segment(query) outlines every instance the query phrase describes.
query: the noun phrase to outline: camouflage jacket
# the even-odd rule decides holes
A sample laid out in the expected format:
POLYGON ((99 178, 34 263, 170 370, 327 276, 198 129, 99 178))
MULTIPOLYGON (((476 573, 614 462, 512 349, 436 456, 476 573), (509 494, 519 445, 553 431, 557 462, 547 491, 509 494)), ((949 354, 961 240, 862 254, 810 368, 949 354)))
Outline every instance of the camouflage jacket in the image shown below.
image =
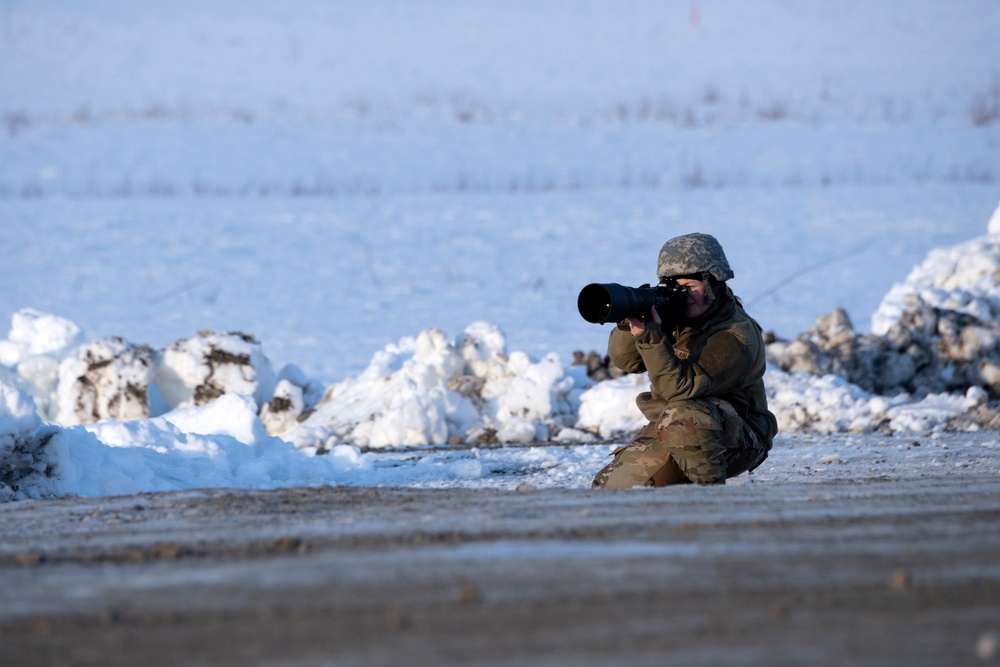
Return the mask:
POLYGON ((641 336, 633 337, 629 331, 617 327, 611 332, 608 351, 611 360, 618 368, 630 373, 647 372, 651 382, 650 391, 641 393, 635 401, 643 414, 652 421, 657 419, 671 401, 709 397, 717 397, 728 401, 749 426, 753 428, 769 448, 778 428, 774 415, 768 410, 763 380, 766 365, 764 341, 759 326, 743 309, 727 286, 721 289, 722 294, 704 315, 696 320, 676 324, 664 323, 664 329, 650 320, 641 336))

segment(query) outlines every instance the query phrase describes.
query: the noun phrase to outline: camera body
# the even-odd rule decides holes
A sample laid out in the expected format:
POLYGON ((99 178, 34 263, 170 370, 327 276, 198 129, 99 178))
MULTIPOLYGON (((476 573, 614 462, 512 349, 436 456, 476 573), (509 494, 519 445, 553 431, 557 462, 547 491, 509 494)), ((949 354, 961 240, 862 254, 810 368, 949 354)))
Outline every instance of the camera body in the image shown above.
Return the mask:
POLYGON ((644 320, 650 316, 651 309, 655 307, 660 319, 665 322, 678 319, 683 314, 687 300, 687 288, 679 285, 673 279, 665 279, 655 287, 645 285, 638 287, 629 287, 614 283, 592 283, 585 286, 581 291, 578 298, 578 309, 582 317, 588 322, 602 324, 609 322, 617 323, 629 317, 644 320))

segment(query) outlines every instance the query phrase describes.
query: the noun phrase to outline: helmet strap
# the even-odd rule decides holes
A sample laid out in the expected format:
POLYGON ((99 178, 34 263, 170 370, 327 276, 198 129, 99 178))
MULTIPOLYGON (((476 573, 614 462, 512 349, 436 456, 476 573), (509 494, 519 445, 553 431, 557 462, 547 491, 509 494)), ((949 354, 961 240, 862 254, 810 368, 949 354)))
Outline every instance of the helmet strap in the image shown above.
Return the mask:
POLYGON ((711 275, 707 272, 702 272, 701 278, 705 286, 705 301, 706 305, 711 305, 715 300, 714 281, 711 275))

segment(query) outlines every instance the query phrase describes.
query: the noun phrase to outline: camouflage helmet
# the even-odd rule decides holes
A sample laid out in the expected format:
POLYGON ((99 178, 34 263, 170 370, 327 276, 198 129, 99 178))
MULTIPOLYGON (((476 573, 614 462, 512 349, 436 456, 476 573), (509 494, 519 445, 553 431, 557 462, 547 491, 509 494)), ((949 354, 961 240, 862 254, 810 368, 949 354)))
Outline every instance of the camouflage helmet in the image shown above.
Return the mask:
POLYGON ((657 276, 662 278, 696 274, 707 274, 722 282, 732 279, 734 275, 719 241, 709 234, 693 233, 668 240, 662 247, 658 255, 657 276))

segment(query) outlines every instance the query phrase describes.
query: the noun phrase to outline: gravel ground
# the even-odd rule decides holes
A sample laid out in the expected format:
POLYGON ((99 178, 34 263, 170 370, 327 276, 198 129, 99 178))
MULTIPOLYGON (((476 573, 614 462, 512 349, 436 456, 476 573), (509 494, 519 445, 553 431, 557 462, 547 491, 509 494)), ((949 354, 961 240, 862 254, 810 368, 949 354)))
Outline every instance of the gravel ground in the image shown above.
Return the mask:
POLYGON ((110 665, 222 664, 261 665, 524 664, 974 665, 1000 663, 1000 438, 996 432, 933 437, 782 436, 765 468, 724 486, 611 491, 545 486, 546 472, 525 472, 515 489, 461 482, 475 488, 331 487, 260 490, 205 490, 99 498, 12 502, 0 507, 0 654, 4 665, 77 664, 110 665))

